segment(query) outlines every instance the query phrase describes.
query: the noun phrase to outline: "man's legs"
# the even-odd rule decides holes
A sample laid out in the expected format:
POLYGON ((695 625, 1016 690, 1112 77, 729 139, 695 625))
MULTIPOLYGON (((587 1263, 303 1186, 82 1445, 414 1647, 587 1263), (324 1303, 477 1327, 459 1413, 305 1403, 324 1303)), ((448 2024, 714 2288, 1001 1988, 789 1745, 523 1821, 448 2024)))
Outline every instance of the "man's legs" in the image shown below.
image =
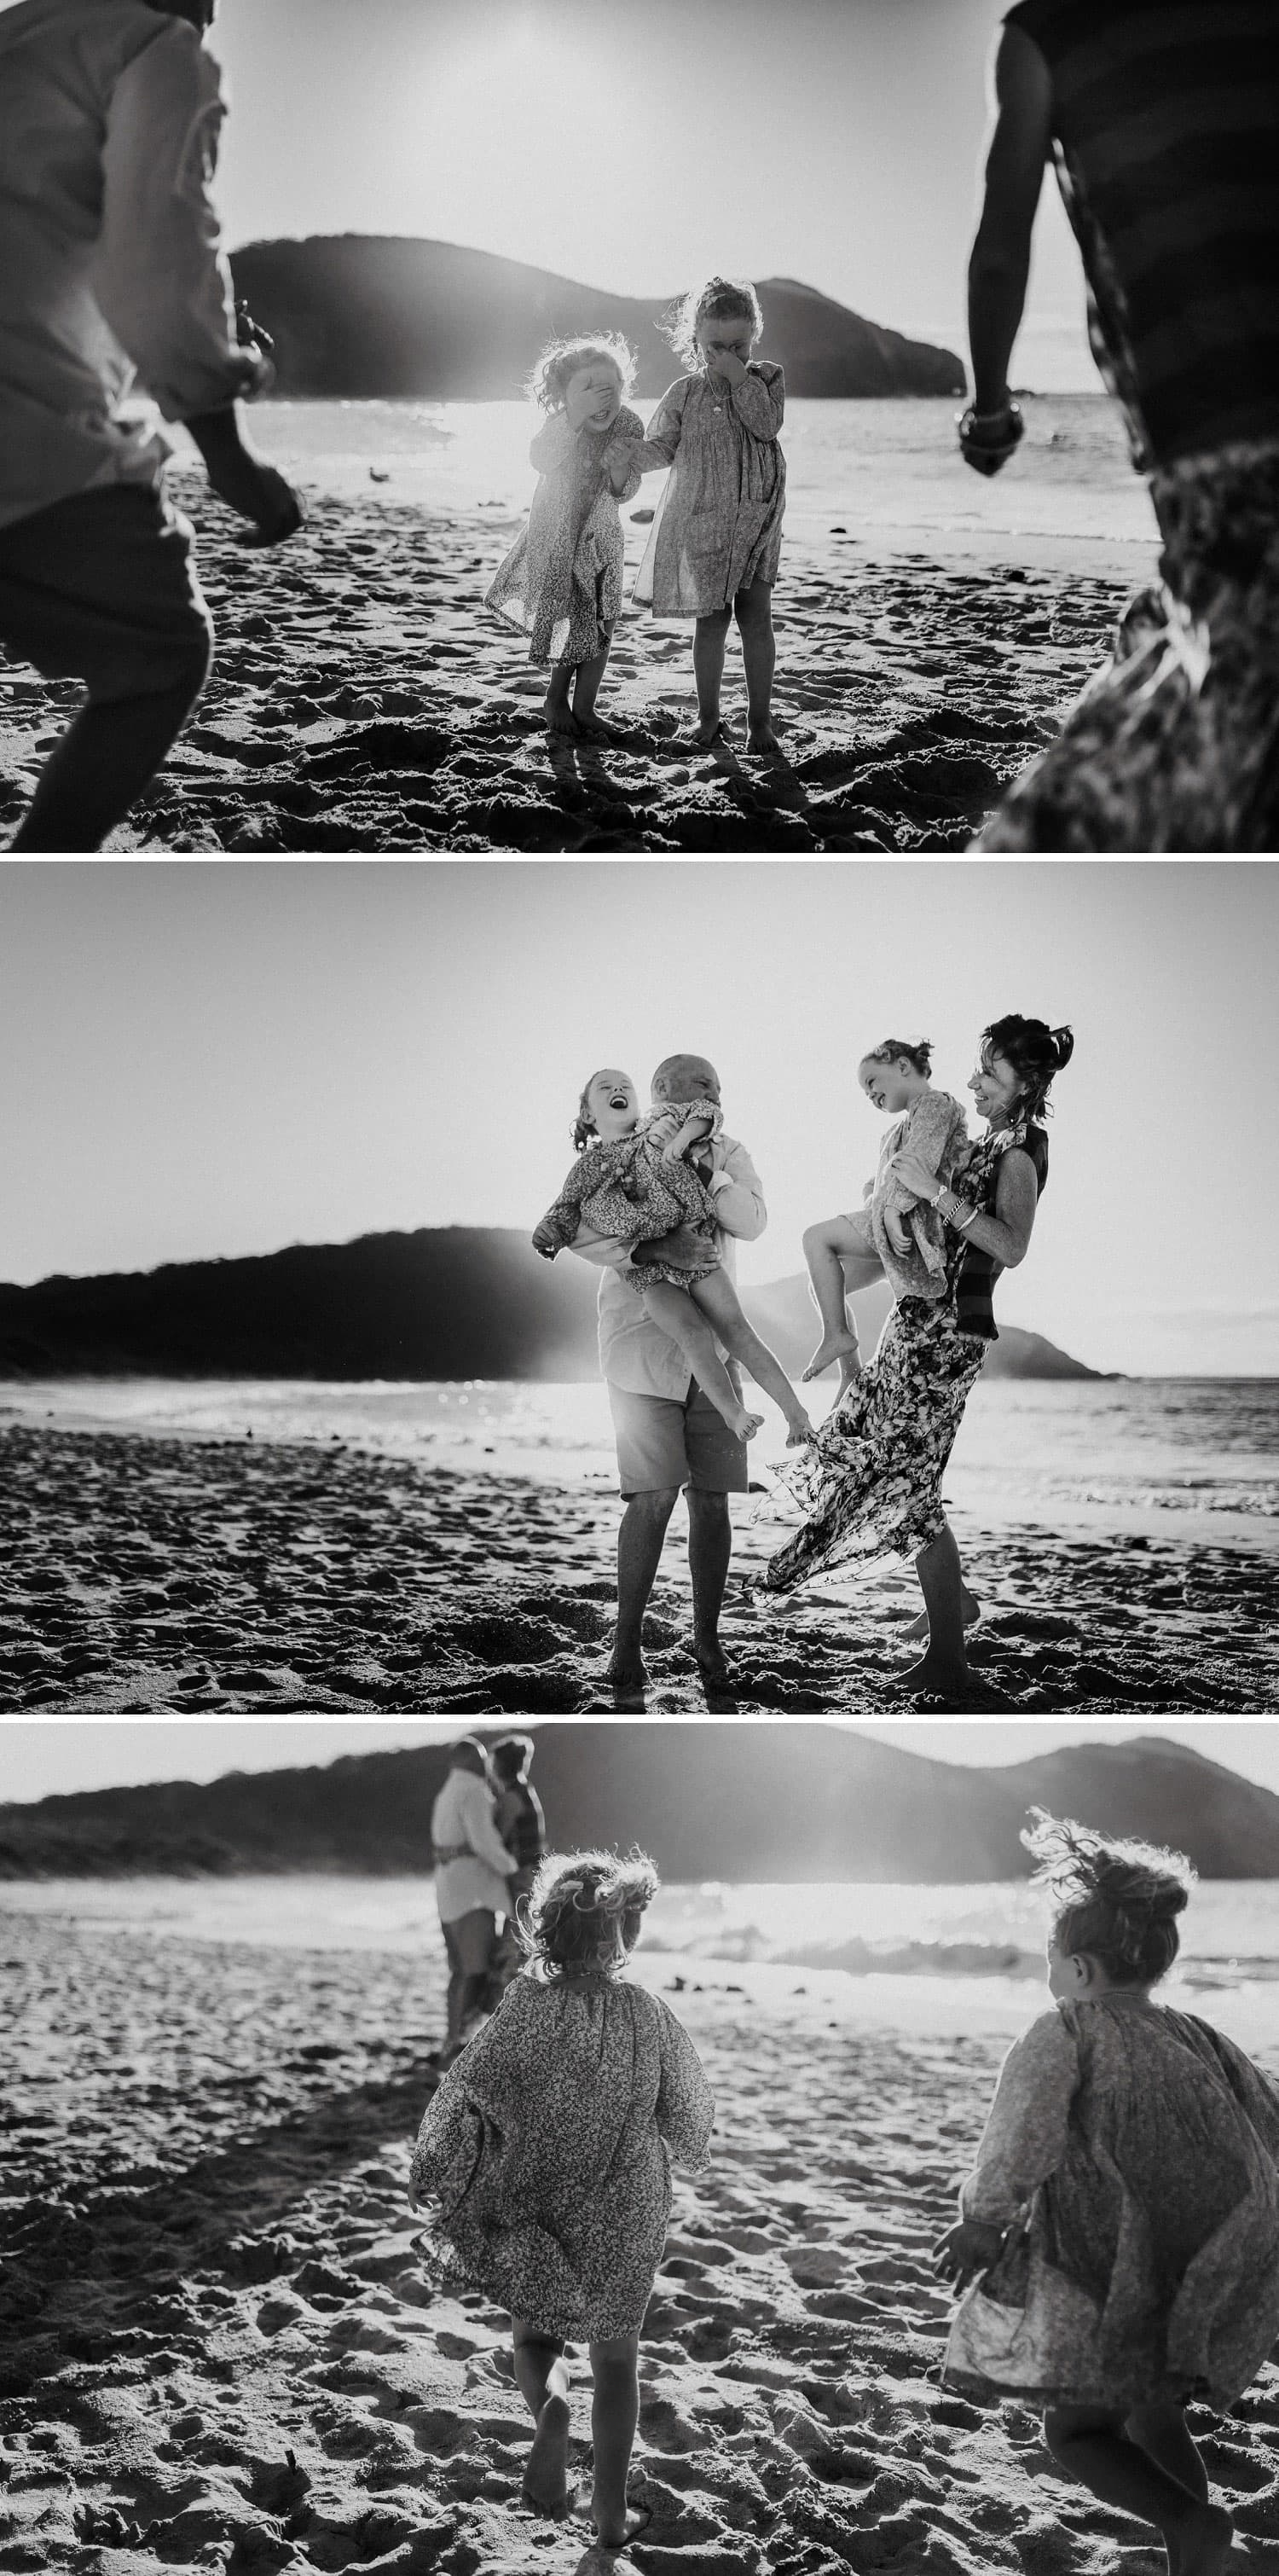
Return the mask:
POLYGON ((469 2016, 481 2007, 487 1992, 495 1940, 496 1919, 492 1911, 475 1908, 443 1927, 451 1971, 448 1990, 447 2040, 452 2050, 460 2046, 469 2016))
POLYGON ((689 1525, 688 1550, 694 1617, 694 1652, 707 1689, 728 1686, 729 1674, 718 1632, 732 1552, 732 1526, 727 1494, 689 1487, 687 1494, 689 1525))
POLYGON ((617 1623, 609 1673, 616 1693, 642 1693, 645 1676, 642 1658, 643 1619, 657 1574, 667 1527, 678 1496, 678 1486, 632 1493, 627 1499, 618 1535, 618 1600, 617 1623))
POLYGON ((10 845, 14 852, 90 852, 99 849, 161 767, 202 690, 211 661, 211 647, 206 645, 203 657, 194 656, 171 688, 162 693, 84 706, 47 760, 28 811, 10 845))

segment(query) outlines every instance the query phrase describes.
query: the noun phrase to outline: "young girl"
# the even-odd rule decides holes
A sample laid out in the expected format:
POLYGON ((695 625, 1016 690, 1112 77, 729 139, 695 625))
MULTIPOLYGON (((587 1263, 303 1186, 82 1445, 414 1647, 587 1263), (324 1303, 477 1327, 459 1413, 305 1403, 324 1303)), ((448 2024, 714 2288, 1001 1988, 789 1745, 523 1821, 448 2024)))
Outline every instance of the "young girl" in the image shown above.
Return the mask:
POLYGON ((946 1238, 943 1220, 895 1175, 894 1158, 906 1151, 918 1157, 945 1187, 953 1184, 971 1149, 963 1106, 950 1095, 932 1089, 930 1042, 889 1038, 867 1054, 858 1066, 858 1081, 873 1106, 894 1120, 881 1145, 876 1174, 865 1186, 863 1209, 824 1220, 804 1232, 803 1243, 814 1298, 823 1322, 823 1338, 802 1376, 807 1382, 838 1361, 841 1392, 861 1370, 858 1338, 846 1311, 846 1294, 884 1275, 896 1297, 941 1298, 946 1292, 946 1238))
POLYGON ((435 2202, 449 2270, 510 2312, 516 2382, 537 2427, 522 2486, 526 2502, 553 2519, 569 2512, 567 2338, 587 2342, 593 2383, 594 2526, 601 2547, 618 2551, 649 2518, 626 2510, 626 2481, 638 2410, 638 2339, 664 2245, 671 2202, 671 2162, 693 2169, 704 2165, 715 2109, 704 2072, 684 2029, 661 1999, 623 1976, 659 1878, 648 1858, 586 1851, 545 1860, 523 1912, 527 1962, 493 2017, 446 2074, 423 2119, 411 2166, 410 2199, 435 2202))
POLYGON ((706 746, 726 739, 720 717, 720 695, 729 623, 735 613, 741 634, 748 696, 748 748, 763 755, 780 751, 770 716, 775 653, 770 596, 778 571, 785 495, 785 464, 778 440, 785 405, 782 368, 751 356, 763 326, 754 287, 716 277, 682 298, 666 336, 691 371, 670 387, 650 422, 638 460, 643 472, 671 467, 633 593, 658 618, 694 617, 693 661, 699 713, 694 742, 706 746))
POLYGON ((641 422, 624 404, 637 363, 625 339, 607 333, 598 338, 551 342, 542 353, 528 388, 549 417, 530 446, 530 460, 540 473, 527 524, 486 593, 485 605, 529 632, 531 660, 553 666, 544 710, 552 733, 591 740, 610 738, 593 713, 621 604, 624 547, 618 505, 639 490, 641 422))
POLYGON ((695 1378, 737 1437, 750 1439, 764 1418, 747 1411, 716 1349, 716 1335, 785 1414, 792 1448, 812 1438, 812 1423, 775 1357, 749 1325, 717 1250, 713 1201, 685 1157, 722 1123, 718 1107, 705 1099, 663 1108, 641 1119, 636 1085, 617 1069, 603 1069, 591 1077, 581 1096, 573 1137, 579 1158, 532 1236, 534 1247, 548 1260, 572 1243, 583 1221, 596 1233, 644 1245, 688 1224, 705 1236, 705 1260, 692 1268, 651 1261, 621 1273, 644 1299, 655 1321, 678 1344, 695 1378))
POLYGON ((1033 1812, 1036 1828, 1024 1837, 1054 1903, 1047 1980, 1057 2008, 1039 2017, 1006 2058, 974 2168, 960 2191, 961 2218, 936 2251, 941 2271, 970 2287, 953 2320, 946 2376, 983 2392, 1049 2400, 1044 2439, 1063 2470, 1101 2499, 1160 2529, 1173 2576, 1215 2576, 1231 2562, 1232 2520, 1209 2501, 1207 2476, 1184 2419, 1189 2400, 1230 2408, 1268 2357, 1279 2333, 1279 2090, 1235 2045, 1198 2018, 1156 2003, 1153 1990, 1172 1964, 1192 1873, 1177 1857, 1033 1812))

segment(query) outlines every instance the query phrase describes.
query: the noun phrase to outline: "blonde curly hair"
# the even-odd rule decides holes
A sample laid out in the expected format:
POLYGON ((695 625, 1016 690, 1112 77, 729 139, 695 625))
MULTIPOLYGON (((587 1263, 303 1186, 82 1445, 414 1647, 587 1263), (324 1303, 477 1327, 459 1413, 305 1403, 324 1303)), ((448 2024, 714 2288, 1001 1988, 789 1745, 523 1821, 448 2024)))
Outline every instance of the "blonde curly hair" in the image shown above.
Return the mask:
POLYGON ((530 1967, 545 1982, 578 1969, 616 1973, 625 1965, 637 1941, 643 1916, 660 1886, 656 1867, 647 1855, 635 1848, 624 1858, 604 1850, 588 1849, 569 1855, 548 1854, 540 1866, 532 1888, 520 1905, 516 1927, 530 1967))
POLYGON ((749 281, 733 280, 716 275, 675 302, 658 326, 677 356, 690 368, 704 368, 704 360, 696 338, 699 326, 709 320, 741 319, 751 323, 751 349, 757 344, 763 329, 763 315, 754 286, 749 281))
POLYGON ((1171 1967, 1180 1947, 1176 1917, 1185 1910, 1196 1874, 1184 1855, 1132 1839, 1111 1841, 1070 1819, 1057 1820, 1041 1808, 1031 1808, 1032 1826, 1020 1836, 1036 1864, 1032 1882, 1047 1892, 1054 1903, 1053 1938, 1063 1955, 1085 1953, 1096 1959, 1115 1983, 1144 1984, 1156 1983, 1171 1967))
POLYGON ((528 379, 525 391, 547 413, 563 407, 567 385, 573 374, 586 367, 604 363, 616 368, 623 400, 631 393, 638 365, 637 355, 622 334, 606 331, 593 337, 574 337, 551 340, 542 350, 528 379))

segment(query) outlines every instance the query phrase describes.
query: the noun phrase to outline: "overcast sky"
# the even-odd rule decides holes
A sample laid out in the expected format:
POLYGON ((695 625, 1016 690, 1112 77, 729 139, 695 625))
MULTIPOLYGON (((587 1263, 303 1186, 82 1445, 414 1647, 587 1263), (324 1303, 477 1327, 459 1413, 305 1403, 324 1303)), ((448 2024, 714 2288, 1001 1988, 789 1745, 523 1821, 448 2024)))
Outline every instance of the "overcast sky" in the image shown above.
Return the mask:
MULTIPOLYGON (((798 278, 890 327, 961 346, 963 279, 985 125, 987 58, 1006 0, 676 0, 336 0, 222 0, 215 38, 234 97, 220 183, 229 241, 348 231, 433 237, 473 245, 620 292, 665 298, 711 272, 798 278)), ((1097 386, 1083 331, 1079 263, 1052 186, 1041 211, 1029 320, 1015 375, 1044 389, 1097 386)))
POLYGON ((620 1064, 644 1084, 660 1056, 680 1047, 709 1053, 720 1070, 728 1128, 753 1150, 770 1208, 768 1233, 742 1253, 742 1278, 756 1283, 796 1272, 806 1224, 859 1202, 883 1129, 855 1083, 859 1055, 887 1035, 931 1037, 938 1083, 963 1096, 981 1026, 1010 1008, 1075 1025, 1077 1057, 1058 1085, 1051 1177, 1027 1263, 1000 1284, 1001 1317, 1040 1330, 1094 1365, 1139 1374, 1279 1374, 1279 1198, 1268 1184, 1279 1056, 1272 969, 1279 939, 1279 871, 1246 863, 932 861, 291 862, 186 860, 175 864, 11 862, 0 874, 0 1276, 18 1283, 454 1223, 530 1228, 559 1185, 580 1085, 601 1064, 620 1064))
MULTIPOLYGON (((208 1781, 234 1770, 253 1772, 330 1763, 345 1754, 453 1740, 457 1721, 379 1721, 356 1718, 297 1721, 163 1719, 134 1721, 47 1718, 36 1723, 18 1719, 0 1721, 0 1801, 27 1801, 54 1794, 175 1779, 208 1781)), ((892 1725, 858 1724, 855 1731, 938 1760, 983 1766, 1019 1762, 1062 1745, 1117 1741, 1152 1735, 1183 1744, 1266 1788, 1279 1792, 1279 1728, 1272 1723, 1163 1721, 921 1721, 892 1725)))

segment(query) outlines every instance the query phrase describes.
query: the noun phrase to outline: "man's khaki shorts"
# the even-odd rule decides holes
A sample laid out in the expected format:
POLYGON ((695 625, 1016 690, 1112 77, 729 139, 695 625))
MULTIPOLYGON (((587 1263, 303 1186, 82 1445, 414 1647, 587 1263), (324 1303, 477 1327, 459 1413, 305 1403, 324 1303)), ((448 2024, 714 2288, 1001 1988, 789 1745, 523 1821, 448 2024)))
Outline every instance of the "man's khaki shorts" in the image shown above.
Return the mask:
POLYGON ((746 1492, 749 1484, 747 1444, 731 1433, 708 1398, 694 1380, 684 1401, 620 1389, 610 1382, 608 1388, 616 1439, 620 1489, 623 1499, 648 1491, 686 1488, 717 1493, 746 1492))
POLYGON ((194 691, 211 654, 212 624, 193 569, 191 526, 154 487, 119 485, 73 495, 0 530, 0 646, 48 678, 80 678, 95 705, 166 693, 189 678, 194 691))

